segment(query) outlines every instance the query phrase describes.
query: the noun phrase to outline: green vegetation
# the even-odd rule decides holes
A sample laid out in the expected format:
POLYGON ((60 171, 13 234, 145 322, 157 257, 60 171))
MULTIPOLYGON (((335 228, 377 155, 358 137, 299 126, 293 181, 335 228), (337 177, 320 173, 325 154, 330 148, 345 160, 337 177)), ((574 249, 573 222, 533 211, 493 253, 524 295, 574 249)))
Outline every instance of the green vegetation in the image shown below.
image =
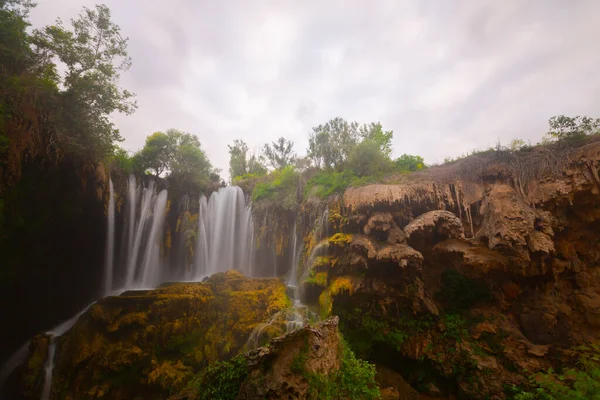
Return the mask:
POLYGON ((395 161, 391 159, 393 131, 384 131, 380 122, 360 125, 356 122, 350 122, 338 117, 314 128, 310 136, 306 157, 298 157, 293 150, 293 142, 282 137, 273 143, 264 145, 263 154, 248 156, 248 146, 242 140, 235 140, 233 145, 229 145, 230 161, 230 175, 233 182, 242 184, 242 181, 257 180, 258 184, 246 186, 254 189, 253 199, 275 199, 280 192, 276 181, 279 177, 278 171, 294 166, 296 175, 312 166, 317 169, 317 173, 307 182, 304 191, 305 197, 312 196, 326 198, 333 194, 340 193, 350 186, 360 186, 381 181, 386 175, 413 172, 424 168, 423 158, 419 156, 403 155, 395 161), (267 165, 274 170, 264 179, 256 179, 265 174, 267 165))
POLYGON ((5 131, 7 121, 13 121, 17 126, 28 125, 37 137, 33 138, 35 143, 27 143, 31 150, 37 145, 49 159, 58 158, 67 151, 93 162, 112 154, 115 142, 123 139, 109 117, 114 112, 129 114, 136 109, 133 94, 119 87, 120 73, 129 69, 131 62, 127 54, 127 39, 121 36, 120 28, 112 22, 110 11, 105 5, 98 5, 93 9, 83 8, 83 12, 67 27, 59 20, 54 24, 41 29, 29 30, 28 13, 35 4, 25 0, 0 0, 0 132, 1 138, 0 151, 6 151, 9 140, 27 141, 26 135, 5 131), (57 62, 64 66, 59 72, 57 62), (37 126, 42 120, 44 125, 37 126))
POLYGON ((249 150, 247 144, 243 141, 239 139, 235 139, 233 145, 228 145, 230 157, 229 168, 230 179, 233 181, 237 179, 250 179, 256 177, 265 175, 267 171, 265 164, 264 156, 261 154, 248 154, 249 150))
POLYGON ((508 389, 508 393, 513 395, 515 400, 585 400, 600 399, 600 346, 598 345, 580 347, 576 349, 580 354, 579 360, 575 368, 566 368, 560 373, 551 369, 544 373, 534 374, 531 378, 532 391, 525 391, 514 386, 508 389))
POLYGON ((489 300, 491 296, 491 292, 488 284, 483 281, 466 277, 454 269, 445 269, 442 274, 442 282, 441 289, 437 294, 437 298, 445 304, 448 310, 455 311, 468 309, 477 303, 481 301, 489 300))
POLYGON ((255 202, 265 199, 275 202, 285 209, 293 210, 298 205, 297 193, 298 181, 299 177, 293 166, 288 166, 280 170, 276 170, 270 173, 263 182, 258 182, 255 186, 252 193, 252 200, 255 202))
POLYGON ((151 172, 156 178, 168 172, 168 179, 176 184, 177 188, 188 193, 197 193, 205 191, 210 187, 219 185, 220 178, 217 170, 213 168, 211 163, 201 146, 199 139, 195 135, 174 129, 170 129, 165 132, 156 132, 147 137, 144 147, 129 159, 125 160, 126 155, 121 152, 115 155, 116 160, 125 166, 139 173, 151 172))
POLYGON ((248 367, 245 355, 241 354, 228 361, 220 362, 215 362, 206 367, 194 381, 193 380, 186 390, 186 398, 200 400, 232 400, 236 398, 239 392, 241 386, 248 374, 248 367))
POLYGON ((293 150, 294 143, 281 136, 278 140, 269 144, 265 144, 264 149, 264 155, 270 166, 274 169, 283 169, 294 164, 296 159, 296 156, 293 150))
POLYGON ((379 315, 374 314, 363 308, 357 307, 351 310, 340 310, 337 312, 340 316, 340 327, 353 350, 357 352, 361 357, 369 357, 374 344, 377 343, 383 343, 388 345, 394 349, 400 351, 401 347, 410 336, 417 333, 421 333, 426 331, 434 326, 433 321, 429 315, 420 317, 410 316, 399 316, 395 318, 385 318, 379 315))
POLYGON ((375 366, 363 360, 357 358, 340 334, 340 349, 342 356, 340 368, 339 370, 328 375, 308 372, 305 367, 307 348, 305 348, 296 356, 292 362, 292 371, 302 375, 306 378, 309 384, 309 395, 311 399, 327 400, 340 399, 378 399, 380 396, 379 388, 375 380, 376 371, 375 366))
POLYGON ((34 31, 30 39, 35 48, 35 62, 43 80, 53 83, 56 87, 64 87, 59 96, 63 109, 57 129, 68 134, 70 150, 100 156, 110 154, 115 141, 123 140, 109 117, 114 112, 129 114, 137 108, 131 92, 121 89, 118 85, 120 73, 129 69, 131 61, 127 53, 127 39, 122 37, 118 26, 112 22, 110 10, 104 5, 98 5, 93 9, 84 8, 78 18, 71 21, 72 29, 66 28, 60 20, 53 25, 34 31), (63 75, 58 74, 54 60, 58 60, 67 68, 63 75))
POLYGON ((579 140, 589 135, 592 135, 600 133, 600 118, 595 119, 585 116, 568 117, 564 115, 551 117, 549 121, 550 129, 547 135, 551 138, 560 141, 574 141, 579 140))

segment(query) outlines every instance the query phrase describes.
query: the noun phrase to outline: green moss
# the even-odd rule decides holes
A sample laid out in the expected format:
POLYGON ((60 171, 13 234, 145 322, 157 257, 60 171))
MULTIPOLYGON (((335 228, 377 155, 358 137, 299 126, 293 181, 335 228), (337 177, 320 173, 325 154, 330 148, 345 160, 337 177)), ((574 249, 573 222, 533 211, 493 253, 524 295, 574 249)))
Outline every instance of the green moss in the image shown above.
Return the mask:
POLYGON ((340 232, 335 234, 328 239, 330 245, 334 245, 340 247, 344 247, 352 241, 352 235, 350 234, 345 234, 340 232))

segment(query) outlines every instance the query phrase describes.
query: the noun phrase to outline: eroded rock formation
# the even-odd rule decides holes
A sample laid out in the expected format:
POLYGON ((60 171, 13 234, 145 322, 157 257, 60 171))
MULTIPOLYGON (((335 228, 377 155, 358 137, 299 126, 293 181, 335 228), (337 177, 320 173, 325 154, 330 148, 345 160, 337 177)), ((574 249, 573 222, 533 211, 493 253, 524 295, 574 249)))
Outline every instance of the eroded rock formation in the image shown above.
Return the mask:
POLYGON ((309 258, 304 286, 310 301, 318 302, 325 314, 339 315, 341 330, 358 354, 398 373, 422 393, 434 396, 458 395, 467 398, 504 398, 507 385, 527 386, 532 373, 575 364, 578 346, 596 344, 600 333, 600 183, 600 143, 596 139, 568 152, 562 160, 540 148, 511 163, 472 159, 450 167, 434 168, 401 184, 348 188, 341 202, 331 203, 328 250, 317 257, 309 258))

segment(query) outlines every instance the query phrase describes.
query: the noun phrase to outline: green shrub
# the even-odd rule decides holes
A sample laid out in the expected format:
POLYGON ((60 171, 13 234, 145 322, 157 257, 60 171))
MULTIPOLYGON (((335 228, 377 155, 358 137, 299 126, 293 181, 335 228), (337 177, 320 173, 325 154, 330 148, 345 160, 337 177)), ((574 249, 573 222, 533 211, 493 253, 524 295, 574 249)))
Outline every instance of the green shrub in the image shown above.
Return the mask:
POLYGON ((339 193, 343 193, 349 186, 357 187, 362 186, 380 181, 383 176, 382 174, 370 176, 357 177, 352 171, 347 169, 341 172, 333 171, 321 171, 311 179, 307 183, 304 194, 305 198, 312 195, 325 199, 334 194, 339 193))
POLYGON ((402 172, 412 172, 420 170, 424 168, 425 166, 423 157, 412 155, 404 154, 393 162, 396 170, 402 172))
POLYGON ((564 370, 560 374, 551 369, 544 373, 534 374, 531 378, 531 383, 534 388, 533 391, 526 391, 514 386, 509 390, 516 400, 595 400, 600 399, 600 345, 594 345, 592 346, 583 346, 577 349, 581 353, 578 364, 576 368, 568 368, 564 370))
POLYGON ((262 200, 270 200, 275 202, 287 209, 294 209, 298 202, 296 194, 299 179, 299 175, 295 170, 293 166, 288 166, 282 169, 273 171, 267 176, 265 181, 256 183, 252 192, 252 198, 253 202, 258 202, 262 200))
POLYGON ((303 349, 293 361, 292 366, 293 372, 302 374, 308 380, 309 386, 309 398, 322 400, 345 399, 378 399, 380 396, 379 388, 375 380, 376 371, 375 366, 364 360, 358 359, 344 340, 340 334, 340 349, 342 353, 341 365, 339 370, 328 375, 307 372, 304 366, 306 359, 306 353, 307 349, 303 349))
POLYGON ((215 362, 211 364, 203 370, 198 378, 194 380, 191 384, 193 396, 187 397, 200 400, 232 400, 237 397, 241 386, 248 374, 248 370, 247 361, 244 355, 240 354, 229 361, 223 362, 215 362))

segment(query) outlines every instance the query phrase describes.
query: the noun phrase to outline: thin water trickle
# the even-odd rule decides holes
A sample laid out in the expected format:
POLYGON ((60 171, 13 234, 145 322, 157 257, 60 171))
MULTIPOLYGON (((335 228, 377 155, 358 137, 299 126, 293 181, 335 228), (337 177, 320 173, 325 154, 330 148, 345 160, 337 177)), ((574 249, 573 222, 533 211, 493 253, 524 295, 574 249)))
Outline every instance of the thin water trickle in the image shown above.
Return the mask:
POLYGON ((104 294, 109 293, 113 288, 114 253, 114 244, 115 212, 115 201, 114 188, 112 179, 109 179, 109 194, 110 192, 107 222, 107 235, 105 257, 105 269, 104 290, 104 294))
POLYGON ((48 350, 44 367, 44 383, 42 391, 41 400, 48 400, 50 397, 52 385, 52 380, 56 347, 56 339, 64 334, 73 327, 81 315, 87 311, 95 302, 88 305, 77 314, 68 320, 64 321, 45 334, 49 336, 48 350))

